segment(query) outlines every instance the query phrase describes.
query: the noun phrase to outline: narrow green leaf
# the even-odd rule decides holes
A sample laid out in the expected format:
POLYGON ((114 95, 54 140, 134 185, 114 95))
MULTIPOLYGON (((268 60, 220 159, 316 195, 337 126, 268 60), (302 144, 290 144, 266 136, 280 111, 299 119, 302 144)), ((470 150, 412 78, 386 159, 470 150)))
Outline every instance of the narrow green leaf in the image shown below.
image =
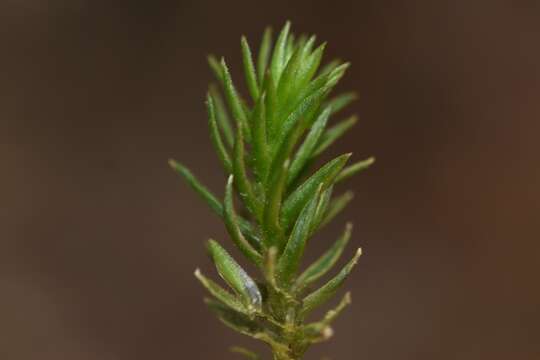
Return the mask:
POLYGON ((287 134, 298 122, 302 133, 307 128, 312 125, 312 119, 322 100, 326 95, 330 89, 324 86, 319 89, 302 100, 296 107, 287 117, 280 126, 280 132, 283 134, 287 134))
POLYGON ((304 318, 315 308, 323 304, 333 296, 348 276, 357 262, 362 253, 360 247, 351 261, 345 265, 345 267, 333 278, 320 288, 304 298, 303 302, 303 306, 300 312, 300 316, 304 318))
POLYGON ((357 116, 352 116, 348 118, 327 129, 321 137, 316 149, 313 153, 313 156, 318 156, 337 140, 339 138, 348 131, 351 127, 355 125, 357 121, 357 116))
POLYGON ((272 46, 272 31, 269 27, 265 29, 259 51, 257 63, 257 72, 260 84, 262 85, 268 65, 269 60, 272 46))
POLYGON ((205 302, 209 307, 225 325, 240 333, 262 341, 270 345, 275 350, 285 353, 289 348, 282 344, 275 337, 276 327, 268 324, 269 323, 261 323, 258 319, 249 317, 241 313, 237 312, 214 300, 206 298, 205 302))
POLYGON ((306 86, 306 88, 303 92, 307 94, 312 93, 321 87, 324 86, 331 88, 335 85, 344 74, 350 65, 350 63, 343 63, 338 66, 334 69, 328 73, 322 74, 318 76, 306 86))
MULTIPOLYGON (((182 176, 195 191, 210 207, 218 216, 223 217, 224 213, 223 206, 220 200, 202 184, 198 180, 191 172, 190 170, 175 160, 170 159, 169 164, 173 170, 182 176)), ((255 233, 251 224, 246 220, 238 216, 238 223, 242 231, 247 237, 251 244, 259 244, 255 247, 260 248, 261 244, 261 240, 255 233)))
POLYGON ((301 34, 300 34, 296 43, 296 47, 303 48, 305 47, 307 40, 308 42, 308 38, 307 34, 303 33, 301 34))
POLYGON ((289 35, 287 39, 287 43, 285 49, 285 60, 284 62, 285 64, 289 61, 295 50, 295 37, 294 33, 289 33, 289 35))
POLYGON ((243 103, 237 92, 224 59, 221 59, 221 66, 223 79, 226 96, 234 118, 237 122, 238 127, 241 127, 245 132, 246 140, 250 141, 250 130, 246 114, 243 103))
POLYGON ((301 47, 303 51, 304 55, 304 58, 306 58, 311 55, 312 50, 317 38, 316 35, 313 35, 308 38, 303 44, 299 44, 299 47, 301 47))
POLYGON ((266 189, 267 198, 264 213, 264 228, 269 246, 277 246, 281 243, 283 232, 280 222, 280 212, 286 185, 287 173, 289 166, 289 158, 294 148, 302 133, 302 128, 298 122, 295 127, 290 130, 283 140, 282 143, 272 161, 269 173, 266 189))
POLYGON ((238 312, 219 302, 213 299, 205 298, 204 300, 206 304, 216 315, 221 322, 232 329, 242 334, 256 338, 258 334, 265 330, 254 320, 242 313, 238 312))
POLYGON ((312 323, 305 326, 304 331, 306 335, 310 340, 311 343, 316 343, 328 340, 333 334, 333 332, 330 326, 333 321, 338 317, 347 306, 351 304, 351 296, 350 292, 347 292, 336 307, 328 311, 323 319, 319 322, 312 323))
POLYGON ((232 166, 230 156, 222 141, 220 132, 217 124, 214 103, 212 97, 209 92, 207 96, 207 104, 209 120, 210 134, 212 142, 220 160, 226 172, 229 174, 232 172, 232 166))
POLYGON ((259 98, 259 87, 257 83, 257 76, 255 72, 255 68, 253 62, 251 50, 245 36, 242 36, 241 41, 242 53, 243 57, 244 71, 248 89, 254 102, 259 98))
POLYGON ((251 245, 256 249, 260 249, 263 247, 263 243, 259 236, 257 235, 250 222, 243 218, 238 215, 237 216, 238 224, 242 232, 245 236, 251 245))
MULTIPOLYGON (((339 66, 331 72, 327 74, 323 74, 319 75, 312 80, 309 80, 311 72, 308 70, 314 68, 309 66, 310 63, 307 63, 303 69, 304 75, 301 76, 303 80, 299 81, 300 86, 298 90, 299 92, 298 98, 304 98, 324 87, 330 89, 336 84, 329 81, 332 79, 342 71, 349 65, 343 64, 339 66)), ((321 57, 324 50, 324 44, 318 48, 318 53, 321 57)))
POLYGON ((352 191, 348 191, 332 200, 328 208, 320 225, 321 228, 326 225, 338 215, 348 204, 354 197, 354 193, 352 191))
POLYGON ((287 63, 279 82, 278 93, 281 103, 286 103, 285 107, 286 109, 288 104, 297 102, 297 89, 301 86, 304 79, 303 76, 307 70, 305 69, 309 67, 309 61, 310 59, 309 54, 316 38, 317 37, 313 36, 308 40, 297 46, 290 59, 287 63))
POLYGON ((246 239, 242 233, 238 224, 237 217, 234 209, 233 196, 233 176, 230 176, 227 183, 225 194, 224 205, 225 205, 224 218, 226 227, 232 239, 243 254, 251 261, 258 266, 261 267, 262 263, 262 256, 246 239))
POLYGON ((265 79, 264 90, 265 88, 266 98, 265 106, 266 114, 266 126, 267 138, 270 143, 275 139, 278 126, 277 112, 278 104, 277 90, 275 82, 274 77, 271 71, 268 71, 265 79))
POLYGON ((267 142, 265 100, 266 96, 264 92, 258 99, 253 112, 251 123, 253 127, 253 147, 254 169, 255 174, 260 183, 264 183, 266 178, 270 161, 269 156, 269 151, 267 142))
POLYGON ((231 352, 233 352, 242 355, 247 358, 253 360, 259 360, 261 359, 259 355, 249 350, 242 347, 235 346, 230 348, 231 352))
POLYGON ((232 147, 234 143, 234 136, 229 116, 222 97, 219 90, 217 89, 215 85, 210 85, 209 90, 213 100, 216 117, 217 122, 224 136, 228 146, 232 147))
POLYGON ((322 323, 326 325, 330 325, 341 313, 347 306, 351 304, 352 301, 350 292, 347 292, 343 297, 338 306, 333 309, 329 310, 326 314, 322 322, 322 323))
POLYGON ((264 239, 268 247, 272 246, 276 246, 280 243, 283 232, 280 225, 279 218, 282 200, 282 198, 284 191, 288 165, 288 160, 283 163, 275 161, 274 164, 279 164, 271 167, 266 193, 267 195, 263 218, 264 239))
POLYGON ((278 331, 272 324, 262 323, 256 318, 252 318, 237 312, 212 299, 205 298, 204 300, 207 305, 225 325, 242 334, 264 342, 271 346, 272 349, 285 353, 289 350, 287 346, 283 345, 279 340, 275 338, 278 331))
POLYGON ((301 173, 316 147, 323 132, 326 126, 329 116, 331 112, 331 108, 326 108, 319 116, 313 125, 302 144, 298 150, 291 164, 287 181, 287 185, 290 186, 297 178, 300 173, 301 173))
POLYGON ((299 292, 308 287, 323 276, 333 267, 340 257, 344 249, 350 238, 352 229, 352 223, 347 223, 345 230, 342 234, 329 250, 328 250, 311 265, 296 279, 295 290, 299 292))
POLYGON ((310 229, 311 234, 315 233, 319 228, 327 212, 329 204, 330 204, 331 198, 333 191, 333 184, 327 188, 327 189, 323 191, 316 210, 315 219, 312 224, 311 231, 310 229))
MULTIPOLYGON (((298 72, 297 86, 301 88, 305 86, 313 77, 316 73, 321 61, 326 47, 326 43, 321 44, 311 55, 305 59, 304 64, 298 72)), ((312 44, 308 42, 305 48, 309 49, 312 44)))
POLYGON ((250 180, 248 177, 245 165, 245 155, 243 139, 243 133, 242 128, 238 127, 237 130, 237 134, 234 148, 233 171, 235 184, 244 203, 248 209, 257 219, 261 219, 262 211, 261 205, 255 194, 250 180))
POLYGON ((289 33, 290 27, 290 23, 288 20, 285 25, 282 29, 277 40, 272 57, 271 62, 271 70, 275 77, 275 80, 278 82, 285 65, 286 48, 287 40, 289 33))
POLYGON ((234 289, 237 294, 243 298, 245 303, 244 305, 250 308, 260 309, 262 302, 262 296, 255 282, 228 253, 225 249, 220 246, 216 241, 209 239, 207 246, 210 254, 221 277, 234 289))
POLYGON ((301 64, 302 58, 302 49, 298 48, 292 55, 285 68, 284 69, 279 81, 277 92, 278 98, 281 103, 287 102, 286 101, 295 84, 296 78, 296 74, 301 64))
POLYGON ((319 76, 323 76, 322 75, 328 74, 336 68, 341 64, 342 64, 342 60, 340 59, 334 59, 322 67, 319 72, 319 76))
POLYGON ((318 77, 307 85, 302 87, 294 97, 283 106, 280 114, 290 114, 287 119, 284 120, 282 127, 287 130, 291 125, 291 115, 294 119, 294 113, 303 107, 309 104, 310 107, 309 118, 305 119, 305 122, 308 127, 312 125, 316 118, 315 116, 323 100, 336 84, 339 79, 338 75, 344 71, 346 63, 344 66, 340 67, 336 74, 332 73, 327 75, 318 77), (292 109, 297 109, 293 111, 292 109))
POLYGON ((358 98, 357 94, 353 92, 348 92, 336 96, 328 101, 325 105, 326 106, 331 106, 332 108, 332 114, 336 114, 337 113, 347 106, 352 102, 358 98))
POLYGON ((213 296, 218 300, 232 309, 241 313, 245 313, 246 309, 238 299, 232 294, 224 289, 219 285, 203 275, 199 269, 196 269, 194 275, 210 293, 213 296))
POLYGON ((309 199, 313 197, 320 184, 323 184, 323 190, 325 190, 331 183, 344 166, 351 155, 351 153, 344 154, 330 161, 321 168, 294 191, 289 196, 284 203, 281 211, 282 225, 284 229, 288 229, 290 225, 296 218, 300 211, 305 205, 309 199))
POLYGON ((338 83, 341 78, 342 78, 346 71, 350 66, 350 63, 345 63, 339 66, 329 74, 329 81, 330 86, 333 86, 338 83))
POLYGON ((221 83, 223 83, 223 75, 222 71, 221 66, 218 61, 213 55, 209 55, 207 58, 208 63, 217 80, 221 83))
POLYGON ((375 161, 375 157, 370 157, 370 158, 356 162, 356 163, 344 168, 336 178, 336 182, 339 182, 345 180, 359 172, 364 170, 371 166, 375 161))
MULTIPOLYGON (((277 283, 277 276, 276 272, 277 262, 278 249, 275 247, 270 247, 265 255, 265 263, 263 272, 266 280, 267 285, 267 290, 272 294, 277 294, 284 299, 287 303, 292 304, 298 305, 299 304, 298 300, 294 297, 287 291, 283 290, 277 283)), ((267 317, 274 325, 278 325, 278 327, 282 328, 287 325, 277 322, 267 317)), ((276 295, 270 295, 269 299, 271 297, 276 295)))
POLYGON ((299 267, 304 251, 307 240, 310 233, 311 226, 315 213, 321 190, 321 185, 316 194, 305 206, 298 218, 284 249, 282 254, 279 259, 277 266, 277 272, 278 278, 283 287, 288 288, 299 267))
POLYGON ((169 164, 173 170, 182 176, 195 191, 197 193, 201 196, 214 212, 221 216, 222 216, 223 212, 223 207, 220 201, 203 185, 202 185, 189 169, 178 162, 174 160, 170 159, 169 164))

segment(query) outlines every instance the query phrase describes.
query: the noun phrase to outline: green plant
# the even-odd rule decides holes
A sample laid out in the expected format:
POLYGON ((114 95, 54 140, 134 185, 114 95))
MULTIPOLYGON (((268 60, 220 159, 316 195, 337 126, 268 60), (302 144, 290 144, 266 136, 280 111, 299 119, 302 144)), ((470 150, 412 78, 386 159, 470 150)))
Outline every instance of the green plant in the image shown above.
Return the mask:
MULTIPOLYGON (((229 234, 239 250, 262 275, 257 280, 240 266, 218 242, 209 239, 207 248, 219 274, 233 291, 228 291, 196 270, 195 275, 212 296, 204 301, 225 324, 241 333, 266 342, 271 348, 275 360, 300 359, 309 345, 326 340, 332 335, 330 324, 350 302, 349 292, 321 321, 306 322, 307 316, 316 308, 324 304, 334 295, 351 271, 361 253, 359 249, 348 263, 332 278, 316 290, 311 287, 328 272, 338 260, 351 236, 351 224, 347 224, 343 233, 321 257, 300 273, 301 261, 306 245, 315 232, 335 217, 353 197, 351 191, 332 198, 335 184, 368 167, 375 159, 370 158, 345 167, 351 153, 338 156, 315 171, 310 171, 319 155, 355 124, 357 118, 351 117, 327 128, 328 119, 356 98, 354 94, 347 93, 328 99, 329 94, 350 64, 334 61, 320 68, 325 43, 315 48, 315 37, 293 36, 288 22, 281 31, 272 51, 272 38, 270 28, 265 31, 255 65, 247 40, 243 36, 241 41, 245 78, 253 107, 237 93, 225 61, 209 56, 209 63, 225 95, 225 102, 218 88, 211 86, 207 96, 210 133, 212 142, 228 178, 223 203, 219 200, 184 166, 171 159, 170 164, 194 189, 224 221, 229 234), (243 204, 243 217, 235 209, 233 199, 236 192, 243 204)), ((233 348, 238 352, 254 359, 259 357, 245 349, 233 348)))

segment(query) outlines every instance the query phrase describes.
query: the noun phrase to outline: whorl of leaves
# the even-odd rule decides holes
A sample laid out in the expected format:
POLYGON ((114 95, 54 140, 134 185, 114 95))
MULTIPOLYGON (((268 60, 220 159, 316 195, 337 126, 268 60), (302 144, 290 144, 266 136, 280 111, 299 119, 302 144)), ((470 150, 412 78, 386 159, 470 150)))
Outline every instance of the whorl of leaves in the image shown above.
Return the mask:
MULTIPOLYGON (((305 323, 306 318, 312 310, 324 304, 334 295, 351 271, 361 253, 359 249, 345 266, 317 290, 312 286, 330 271, 337 262, 351 236, 352 224, 347 224, 343 233, 319 259, 301 271, 303 254, 311 237, 341 211, 353 197, 351 192, 333 196, 335 184, 372 165, 374 158, 369 158, 347 166, 351 153, 346 153, 326 162, 318 170, 313 168, 321 154, 357 123, 355 116, 335 122, 331 118, 355 99, 355 94, 351 93, 328 97, 349 66, 336 60, 321 66, 325 43, 317 45, 315 36, 293 36, 288 21, 273 44, 271 29, 265 30, 256 58, 245 37, 240 38, 245 82, 249 95, 248 99, 241 96, 224 59, 207 58, 220 87, 210 86, 206 100, 209 122, 210 138, 227 177, 224 200, 220 200, 183 165, 171 159, 171 165, 223 220, 233 242, 240 251, 260 272, 260 276, 249 275, 217 241, 209 240, 207 248, 220 276, 228 286, 228 290, 196 271, 196 276, 212 296, 205 301, 222 322, 241 333, 263 341, 270 345, 275 359, 300 359, 309 345, 328 339, 332 333, 330 323, 350 301, 349 294, 319 322, 305 323), (243 211, 235 209, 235 193, 238 205, 243 211)), ((254 358, 260 358, 248 350, 234 348, 235 352, 254 358)))

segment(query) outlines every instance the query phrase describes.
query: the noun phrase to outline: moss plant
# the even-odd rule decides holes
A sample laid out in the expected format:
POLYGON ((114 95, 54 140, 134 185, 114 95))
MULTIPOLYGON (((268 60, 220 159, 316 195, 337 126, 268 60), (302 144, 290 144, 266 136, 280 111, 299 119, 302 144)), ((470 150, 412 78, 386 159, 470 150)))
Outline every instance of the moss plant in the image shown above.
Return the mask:
MULTIPOLYGON (((294 36, 290 31, 290 23, 285 24, 274 45, 270 29, 266 29, 255 60, 245 37, 241 38, 241 46, 245 79, 250 99, 241 97, 234 84, 225 61, 209 56, 209 63, 220 86, 210 86, 206 101, 208 111, 210 138, 228 179, 225 188, 224 201, 220 200, 198 181, 191 171, 172 159, 170 164, 223 220, 234 244, 252 266, 247 271, 215 240, 208 240, 207 248, 220 276, 228 286, 228 290, 196 270, 194 274, 211 295, 204 301, 221 321, 238 332, 262 341, 270 346, 275 360, 301 359, 307 348, 312 344, 327 340, 332 334, 331 323, 350 302, 349 292, 321 320, 310 322, 307 318, 313 310, 325 304, 333 297, 353 268, 361 253, 360 249, 354 252, 351 260, 323 285, 315 288, 316 283, 334 267, 349 240, 352 226, 347 224, 342 234, 315 262, 302 269, 301 262, 305 248, 314 234, 336 216, 352 198, 351 191, 333 197, 335 185, 372 164, 375 159, 369 158, 347 166, 351 153, 343 154, 314 169, 318 157, 356 123, 356 117, 348 118, 329 126, 330 118, 356 98, 352 92, 328 97, 350 64, 333 61, 320 67, 325 45, 316 46, 316 36, 294 36), (242 211, 235 210, 235 202, 241 203, 242 211)), ((237 352, 253 359, 260 358, 246 349, 232 348, 237 352)))

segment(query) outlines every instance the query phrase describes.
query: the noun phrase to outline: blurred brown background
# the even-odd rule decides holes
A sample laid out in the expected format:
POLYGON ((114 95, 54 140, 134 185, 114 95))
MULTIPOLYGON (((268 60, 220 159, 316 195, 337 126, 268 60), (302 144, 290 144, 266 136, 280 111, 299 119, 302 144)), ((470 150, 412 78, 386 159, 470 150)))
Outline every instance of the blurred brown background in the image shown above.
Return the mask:
POLYGON ((239 40, 243 32, 255 45, 265 25, 279 27, 290 17, 296 32, 314 32, 329 43, 328 57, 341 56, 354 64, 339 89, 357 89, 361 98, 351 109, 359 113, 361 122, 330 154, 353 150, 357 159, 375 154, 377 166, 347 183, 357 194, 354 204, 317 238, 309 257, 323 250, 348 219, 356 223, 353 245, 364 247, 365 254, 347 287, 353 290, 353 305, 336 324, 336 338, 311 350, 305 358, 392 360, 399 359, 540 359, 539 225, 540 193, 539 149, 540 119, 540 1, 396 1, 314 2, 106 1, 72 0, 61 1, 5 0, 0 3, 0 359, 132 360, 137 359, 237 359, 226 350, 232 343, 262 348, 219 324, 200 302, 204 292, 191 274, 197 266, 213 274, 202 244, 210 236, 225 241, 224 226, 167 166, 168 157, 181 159, 220 195, 225 181, 208 139, 204 95, 211 76, 204 57, 210 52, 227 57, 237 82, 241 78, 239 40))

